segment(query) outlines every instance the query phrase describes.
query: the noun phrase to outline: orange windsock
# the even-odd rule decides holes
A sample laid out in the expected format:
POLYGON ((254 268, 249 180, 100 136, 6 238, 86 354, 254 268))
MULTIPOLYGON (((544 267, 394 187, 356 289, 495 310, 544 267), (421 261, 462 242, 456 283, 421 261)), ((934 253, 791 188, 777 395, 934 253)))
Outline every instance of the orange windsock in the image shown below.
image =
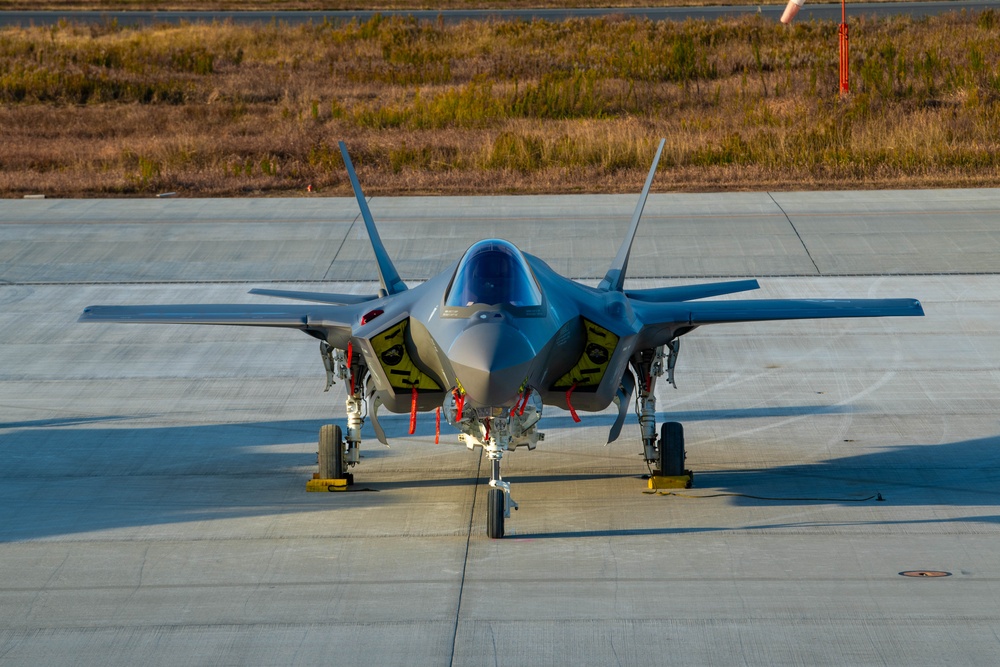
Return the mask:
POLYGON ((789 1, 781 17, 780 21, 784 24, 790 24, 806 0, 789 0, 789 1))

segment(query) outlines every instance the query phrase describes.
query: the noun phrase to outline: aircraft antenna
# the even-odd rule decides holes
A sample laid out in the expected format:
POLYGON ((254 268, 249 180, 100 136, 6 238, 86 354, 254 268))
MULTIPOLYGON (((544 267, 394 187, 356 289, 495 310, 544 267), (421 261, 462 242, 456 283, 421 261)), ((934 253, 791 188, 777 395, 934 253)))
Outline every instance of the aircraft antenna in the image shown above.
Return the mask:
POLYGON ((344 142, 340 141, 339 146, 352 188, 361 212, 375 256, 382 287, 386 294, 395 294, 405 291, 407 287, 398 274, 380 238, 368 205, 344 142))
POLYGON ((654 158, 644 186, 632 217, 630 229, 606 275, 597 288, 606 291, 623 291, 624 280, 632 244, 638 225, 665 143, 665 139, 661 139, 654 158))

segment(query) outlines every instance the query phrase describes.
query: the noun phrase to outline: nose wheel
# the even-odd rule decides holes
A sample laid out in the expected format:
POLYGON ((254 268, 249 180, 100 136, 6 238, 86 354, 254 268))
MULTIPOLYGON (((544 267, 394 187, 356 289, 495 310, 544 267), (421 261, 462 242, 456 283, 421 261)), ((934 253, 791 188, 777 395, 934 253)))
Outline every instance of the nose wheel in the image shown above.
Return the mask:
POLYGON ((488 516, 487 531, 488 537, 492 539, 501 539, 504 535, 505 507, 505 494, 500 488, 490 488, 488 492, 487 512, 488 516))
POLYGON ((503 453, 510 439, 501 432, 499 439, 495 433, 489 440, 485 447, 490 463, 491 476, 487 498, 487 534, 490 539, 499 539, 503 537, 505 532, 504 527, 505 518, 509 517, 511 508, 516 510, 518 506, 510 497, 510 483, 502 479, 500 468, 503 453))

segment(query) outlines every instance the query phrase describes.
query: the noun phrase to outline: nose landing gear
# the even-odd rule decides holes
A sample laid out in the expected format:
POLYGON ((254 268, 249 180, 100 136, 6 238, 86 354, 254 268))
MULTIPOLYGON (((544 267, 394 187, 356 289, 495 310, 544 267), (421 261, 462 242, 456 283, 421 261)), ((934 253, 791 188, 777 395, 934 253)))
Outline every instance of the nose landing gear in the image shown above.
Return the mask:
POLYGON ((518 510, 518 504, 511 498, 510 483, 501 479, 500 466, 503 452, 507 447, 510 441, 509 434, 492 435, 484 446, 490 461, 491 469, 491 478, 489 484, 487 511, 487 535, 493 539, 500 539, 505 535, 504 524, 505 518, 509 518, 511 508, 518 510))
POLYGON ((520 446, 527 446, 530 451, 545 436, 537 431, 536 426, 541 416, 542 404, 536 393, 527 390, 521 394, 516 408, 503 407, 497 408, 460 409, 456 402, 457 393, 453 392, 444 405, 444 411, 450 423, 461 431, 460 439, 468 448, 483 447, 490 464, 490 479, 487 492, 487 535, 494 540, 505 536, 505 521, 518 506, 511 496, 511 484, 501 476, 501 463, 504 452, 513 450, 520 446))
POLYGON ((500 459, 501 453, 498 449, 495 458, 488 445, 487 452, 490 457, 491 467, 491 478, 489 485, 487 508, 487 535, 492 539, 499 539, 504 537, 505 531, 504 523, 506 518, 510 517, 511 509, 517 510, 519 505, 511 498, 510 483, 503 480, 500 475, 500 459))

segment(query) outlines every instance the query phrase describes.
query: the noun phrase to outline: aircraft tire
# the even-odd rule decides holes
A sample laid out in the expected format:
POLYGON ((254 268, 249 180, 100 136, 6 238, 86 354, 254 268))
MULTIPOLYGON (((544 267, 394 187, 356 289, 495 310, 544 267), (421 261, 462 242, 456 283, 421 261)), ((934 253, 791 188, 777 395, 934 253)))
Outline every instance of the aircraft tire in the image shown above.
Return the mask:
POLYGON ((322 425, 319 434, 318 463, 320 479, 344 479, 344 452, 342 431, 339 425, 332 424, 322 425))
POLYGON ((504 535, 504 521, 505 505, 504 492, 498 488, 490 488, 488 492, 488 500, 487 507, 488 521, 487 532, 489 537, 493 539, 501 539, 504 535))
POLYGON ((685 454, 684 437, 682 424, 678 422, 665 422, 661 427, 659 450, 659 460, 661 475, 666 476, 679 476, 684 475, 685 454))

